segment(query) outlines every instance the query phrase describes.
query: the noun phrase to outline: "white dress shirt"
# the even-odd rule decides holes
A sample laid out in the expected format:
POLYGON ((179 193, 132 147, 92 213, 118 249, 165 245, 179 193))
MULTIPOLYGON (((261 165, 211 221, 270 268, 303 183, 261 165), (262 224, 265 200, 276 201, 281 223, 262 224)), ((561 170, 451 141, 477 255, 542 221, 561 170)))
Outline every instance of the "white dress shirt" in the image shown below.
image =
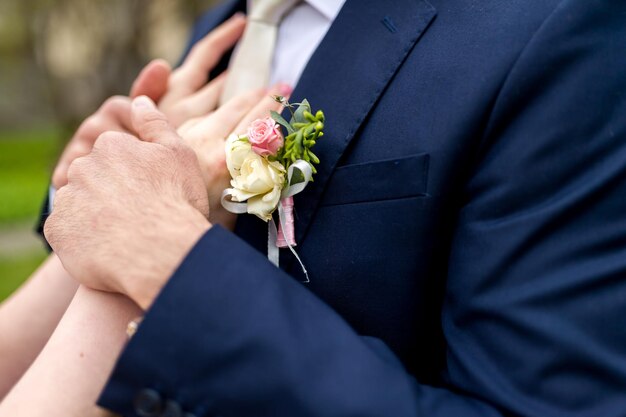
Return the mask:
POLYGON ((345 0, 305 0, 300 3, 287 14, 279 25, 277 39, 270 74, 270 85, 280 82, 295 86, 311 56, 322 40, 345 2, 345 0))
MULTIPOLYGON (((307 63, 326 33, 346 0, 305 0, 300 3, 287 14, 279 25, 277 38, 270 76, 270 86, 280 81, 295 87, 307 63)), ((49 193, 49 211, 52 212, 55 191, 54 187, 50 186, 49 193)), ((247 1, 249 8, 251 2, 247 1)))

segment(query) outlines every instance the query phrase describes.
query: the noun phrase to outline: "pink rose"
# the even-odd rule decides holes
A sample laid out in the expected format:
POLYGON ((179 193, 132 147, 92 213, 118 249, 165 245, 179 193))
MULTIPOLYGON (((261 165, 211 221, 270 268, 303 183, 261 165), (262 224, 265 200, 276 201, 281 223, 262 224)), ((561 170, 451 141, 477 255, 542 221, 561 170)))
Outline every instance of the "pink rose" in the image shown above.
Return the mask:
POLYGON ((248 130, 248 139, 254 152, 261 156, 276 155, 279 149, 283 146, 284 140, 279 125, 270 117, 254 120, 248 130))

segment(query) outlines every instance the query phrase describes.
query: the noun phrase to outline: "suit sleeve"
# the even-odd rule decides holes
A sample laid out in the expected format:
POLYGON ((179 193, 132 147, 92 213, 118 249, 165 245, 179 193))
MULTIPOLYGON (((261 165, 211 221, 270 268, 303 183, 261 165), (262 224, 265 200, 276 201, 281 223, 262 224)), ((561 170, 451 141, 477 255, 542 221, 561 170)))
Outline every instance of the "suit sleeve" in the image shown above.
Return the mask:
POLYGON ((622 321, 626 311, 626 115, 626 24, 626 6, 609 0, 563 1, 530 41, 514 65, 497 98, 467 186, 452 245, 442 324, 448 345, 444 387, 425 386, 411 377, 381 341, 357 335, 333 310, 230 233, 216 226, 199 241, 163 290, 119 360, 99 404, 126 416, 138 416, 132 400, 147 387, 196 415, 253 416, 404 417, 591 416, 618 417, 626 411, 626 366, 623 357, 626 335, 622 321))

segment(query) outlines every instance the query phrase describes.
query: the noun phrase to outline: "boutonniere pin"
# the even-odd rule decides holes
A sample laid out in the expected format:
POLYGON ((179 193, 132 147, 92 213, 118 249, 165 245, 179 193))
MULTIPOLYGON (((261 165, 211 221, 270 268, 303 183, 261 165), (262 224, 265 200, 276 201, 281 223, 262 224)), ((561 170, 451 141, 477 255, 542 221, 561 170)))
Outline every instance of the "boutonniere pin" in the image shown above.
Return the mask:
POLYGON ((325 117, 321 110, 314 113, 306 99, 299 103, 291 104, 283 96, 274 96, 292 113, 289 123, 278 113, 273 111, 266 118, 255 120, 249 127, 246 135, 231 135, 226 141, 225 149, 227 167, 231 176, 231 187, 223 191, 221 203, 230 212, 240 214, 246 213, 255 215, 268 223, 268 259, 278 267, 279 261, 279 248, 289 248, 299 262, 308 281, 308 274, 294 248, 296 244, 295 240, 293 211, 294 207, 293 196, 303 191, 316 172, 315 165, 320 162, 318 158, 312 151, 318 139, 323 136, 325 117), (278 211, 278 229, 273 214, 278 211))

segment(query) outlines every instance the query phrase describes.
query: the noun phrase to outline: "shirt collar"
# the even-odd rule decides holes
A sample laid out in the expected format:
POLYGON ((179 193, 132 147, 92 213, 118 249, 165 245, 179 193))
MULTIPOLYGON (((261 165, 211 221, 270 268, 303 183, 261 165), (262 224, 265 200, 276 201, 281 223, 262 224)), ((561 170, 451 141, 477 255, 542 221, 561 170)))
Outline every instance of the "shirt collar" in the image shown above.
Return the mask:
POLYGON ((334 21, 340 10, 345 2, 345 0, 306 0, 306 4, 307 3, 318 11, 328 19, 334 21))
MULTIPOLYGON (((305 0, 305 2, 322 14, 325 17, 332 22, 335 19, 346 0, 305 0)), ((251 0, 247 0, 247 6, 249 10, 251 4, 251 0)))

